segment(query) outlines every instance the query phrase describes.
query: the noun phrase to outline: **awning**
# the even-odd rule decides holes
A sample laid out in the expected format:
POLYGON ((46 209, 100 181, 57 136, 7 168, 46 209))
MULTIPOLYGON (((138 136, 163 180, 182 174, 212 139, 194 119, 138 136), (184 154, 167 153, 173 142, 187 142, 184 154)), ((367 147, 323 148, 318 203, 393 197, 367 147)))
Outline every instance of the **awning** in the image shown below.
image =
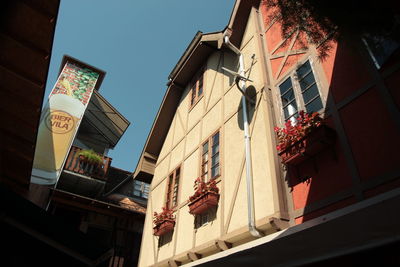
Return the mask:
POLYGON ((400 215, 398 208, 400 201, 400 188, 387 193, 363 201, 282 231, 278 232, 242 245, 186 265, 187 266, 242 266, 246 264, 253 266, 326 266, 348 265, 345 260, 361 262, 377 260, 381 263, 387 263, 395 259, 398 265, 400 257, 386 257, 388 253, 393 253, 393 248, 398 248, 400 244, 400 215), (359 258, 361 255, 365 259, 359 258))
POLYGON ((91 140, 96 140, 97 143, 104 143, 109 144, 111 148, 115 147, 118 142, 130 124, 130 122, 121 114, 98 92, 94 91, 90 102, 85 112, 84 117, 79 129, 80 138, 84 138, 86 136, 91 140))

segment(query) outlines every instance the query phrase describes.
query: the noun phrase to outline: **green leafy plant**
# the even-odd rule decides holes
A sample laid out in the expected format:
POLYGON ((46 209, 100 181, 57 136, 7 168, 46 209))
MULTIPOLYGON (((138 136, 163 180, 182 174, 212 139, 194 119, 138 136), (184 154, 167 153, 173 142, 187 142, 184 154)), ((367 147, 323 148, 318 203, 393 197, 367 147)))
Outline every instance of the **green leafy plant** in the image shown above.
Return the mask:
POLYGON ((102 156, 97 153, 92 149, 87 150, 85 149, 83 150, 81 150, 78 155, 84 160, 90 163, 97 164, 101 164, 103 163, 103 159, 102 156))

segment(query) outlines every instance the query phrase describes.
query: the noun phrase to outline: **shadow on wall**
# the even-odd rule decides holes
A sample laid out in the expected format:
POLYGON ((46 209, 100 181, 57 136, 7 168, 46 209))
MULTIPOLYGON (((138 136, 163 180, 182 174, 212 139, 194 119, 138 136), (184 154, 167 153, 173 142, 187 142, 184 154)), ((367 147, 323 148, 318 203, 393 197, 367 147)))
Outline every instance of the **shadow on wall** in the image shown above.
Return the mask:
POLYGON ((399 128, 396 124, 395 117, 391 109, 399 110, 397 106, 391 106, 386 103, 400 103, 400 95, 393 93, 395 85, 400 81, 398 71, 388 75, 381 71, 383 77, 379 75, 365 50, 359 48, 361 43, 348 43, 342 42, 337 44, 336 55, 326 59, 320 63, 326 71, 332 70, 325 113, 327 126, 335 131, 337 136, 335 145, 311 157, 297 165, 288 167, 285 179, 291 191, 296 217, 296 223, 300 223, 352 204, 374 195, 386 189, 375 187, 381 184, 388 189, 400 186, 398 175, 391 175, 388 179, 388 174, 399 173, 399 161, 396 152, 400 149, 399 128), (388 88, 389 94, 382 93, 385 89, 382 81, 388 88))
MULTIPOLYGON (((246 95, 248 100, 246 101, 247 109, 247 116, 249 125, 250 125, 253 119, 256 107, 257 95, 257 94, 256 90, 254 86, 251 85, 246 88, 246 95)), ((244 130, 244 121, 242 109, 242 97, 241 97, 238 104, 237 113, 238 111, 237 121, 238 125, 241 130, 244 130)))
POLYGON ((171 230, 173 231, 168 232, 163 235, 158 237, 158 246, 159 248, 167 244, 171 244, 169 243, 173 240, 172 239, 174 232, 174 230, 171 230))

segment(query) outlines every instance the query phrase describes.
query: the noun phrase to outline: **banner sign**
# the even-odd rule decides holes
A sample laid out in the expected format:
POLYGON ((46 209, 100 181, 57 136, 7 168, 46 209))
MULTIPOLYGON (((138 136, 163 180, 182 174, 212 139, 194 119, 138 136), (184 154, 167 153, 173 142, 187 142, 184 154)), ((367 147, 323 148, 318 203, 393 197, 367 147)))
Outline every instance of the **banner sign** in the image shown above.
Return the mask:
POLYGON ((87 68, 67 62, 64 67, 56 83, 51 92, 46 105, 42 110, 37 139, 31 179, 31 182, 36 184, 51 185, 56 183, 60 175, 65 161, 74 139, 84 113, 99 77, 99 73, 87 68))

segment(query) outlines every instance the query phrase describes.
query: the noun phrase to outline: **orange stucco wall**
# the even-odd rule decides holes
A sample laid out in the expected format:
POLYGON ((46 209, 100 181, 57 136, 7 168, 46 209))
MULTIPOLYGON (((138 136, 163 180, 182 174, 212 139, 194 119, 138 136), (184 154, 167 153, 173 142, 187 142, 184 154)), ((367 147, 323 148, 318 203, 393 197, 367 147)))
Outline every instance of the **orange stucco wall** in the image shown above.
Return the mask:
MULTIPOLYGON (((396 154, 400 149, 400 118, 396 118, 400 107, 400 73, 399 69, 400 53, 395 54, 378 72, 374 67, 367 53, 359 52, 366 48, 360 43, 342 41, 338 43, 332 42, 328 56, 316 63, 321 70, 318 77, 322 82, 326 98, 327 125, 337 132, 337 140, 334 148, 320 153, 313 160, 308 160, 295 167, 290 167, 287 172, 286 179, 293 204, 293 213, 296 214, 295 223, 300 223, 375 195, 383 193, 400 186, 400 177, 397 177, 400 172, 400 157, 396 154), (348 198, 344 200, 336 196, 347 191, 348 198), (309 209, 314 205, 320 208, 309 209), (324 201, 331 204, 323 205, 324 201)), ((263 19, 268 69, 271 73, 274 90, 278 90, 277 85, 288 72, 293 70, 294 65, 304 61, 305 54, 289 56, 283 66, 284 57, 279 57, 280 53, 285 53, 292 43, 293 34, 282 46, 278 47, 282 42, 281 27, 278 23, 272 23, 272 12, 262 2, 260 8, 263 19)), ((297 39, 290 50, 299 50, 304 49, 297 39)), ((313 49, 315 56, 318 49, 313 49)), ((308 55, 312 54, 312 46, 308 55)), ((304 36, 298 36, 304 41, 304 36)))

